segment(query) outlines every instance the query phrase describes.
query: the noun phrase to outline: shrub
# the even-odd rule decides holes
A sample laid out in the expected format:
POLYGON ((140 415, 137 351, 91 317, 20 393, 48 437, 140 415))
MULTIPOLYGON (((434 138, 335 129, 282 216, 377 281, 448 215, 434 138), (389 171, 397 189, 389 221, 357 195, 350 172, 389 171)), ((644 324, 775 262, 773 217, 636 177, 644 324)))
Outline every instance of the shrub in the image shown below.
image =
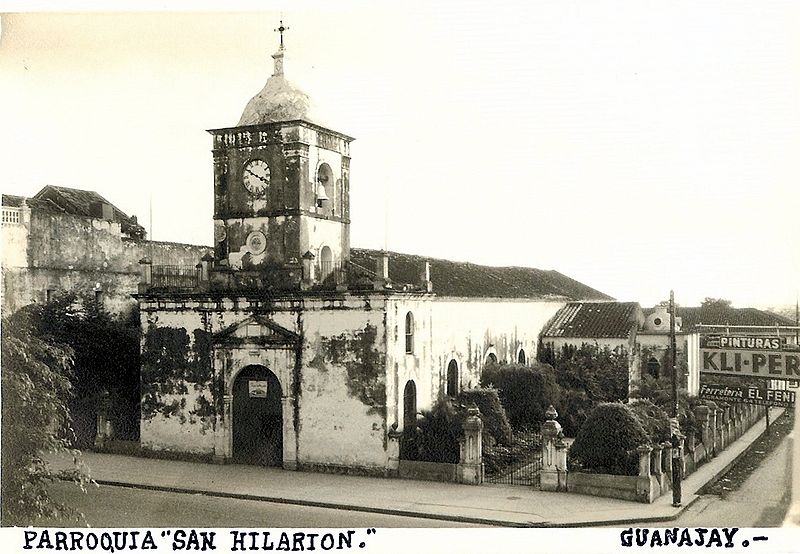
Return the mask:
POLYGON ((642 425, 649 438, 651 443, 661 443, 669 440, 671 436, 671 430, 669 417, 663 409, 647 399, 634 399, 628 404, 631 410, 642 425))
POLYGON ((511 443, 512 431, 505 410, 499 399, 497 390, 490 388, 479 388, 462 391, 457 398, 457 402, 462 406, 467 407, 474 403, 479 408, 484 429, 483 434, 483 442, 488 445, 496 443, 507 444, 511 443))
POLYGON ((559 402, 557 409, 559 415, 557 419, 562 426, 563 432, 567 437, 575 437, 595 404, 587 395, 584 391, 569 389, 562 389, 559 402))
POLYGON ((446 398, 437 402, 430 410, 422 412, 422 416, 418 421, 413 440, 408 444, 406 453, 409 458, 415 460, 442 463, 458 463, 460 454, 459 449, 459 439, 462 434, 463 424, 466 414, 464 410, 459 410, 446 398))
POLYGON ((649 442, 647 434, 630 409, 625 405, 617 403, 601 403, 592 410, 585 421, 569 451, 569 461, 571 466, 576 469, 589 472, 622 475, 636 475, 638 471, 638 457, 635 452, 636 448, 649 442))
POLYGON ((629 384, 629 361, 627 353, 624 349, 613 350, 608 347, 601 348, 595 344, 583 343, 580 347, 565 345, 557 351, 550 345, 542 345, 539 350, 540 361, 550 363, 555 369, 558 384, 564 389, 579 390, 585 391, 589 399, 595 402, 612 402, 627 399, 629 384))
MULTIPOLYGON (((642 380, 635 383, 631 397, 650 400, 654 404, 662 408, 669 417, 673 412, 671 377, 663 377, 655 380, 652 376, 646 375, 642 380)), ((697 441, 701 440, 699 429, 694 412, 694 407, 705 404, 704 400, 689 396, 686 389, 678 389, 678 417, 680 430, 687 438, 694 436, 697 441)), ((727 382, 734 386, 742 383, 734 381, 727 382)), ((728 376, 718 376, 723 383, 728 376)))
POLYGON ((507 413, 512 429, 538 429, 539 425, 545 420, 545 412, 551 404, 558 405, 559 389, 553 368, 544 364, 539 364, 533 367, 514 364, 491 365, 484 368, 481 380, 483 386, 494 386, 498 391, 500 401, 507 413))

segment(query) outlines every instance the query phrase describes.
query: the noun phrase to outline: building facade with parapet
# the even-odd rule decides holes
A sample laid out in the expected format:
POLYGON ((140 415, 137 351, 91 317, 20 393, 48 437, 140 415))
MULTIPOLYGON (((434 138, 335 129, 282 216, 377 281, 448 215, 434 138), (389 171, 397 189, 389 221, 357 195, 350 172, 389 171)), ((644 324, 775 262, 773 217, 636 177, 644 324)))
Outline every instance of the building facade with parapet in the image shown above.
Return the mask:
POLYGON ((350 247, 350 136, 315 122, 308 96, 284 78, 282 46, 274 56, 275 70, 262 90, 247 105, 237 126, 209 131, 213 144, 214 254, 203 258, 197 280, 178 285, 166 283, 157 264, 143 263, 139 298, 142 332, 142 448, 169 454, 194 455, 210 459, 306 469, 392 474, 398 467, 400 433, 439 398, 478 385, 483 364, 535 360, 541 328, 570 300, 612 300, 608 296, 559 273, 525 268, 495 268, 350 247))
POLYGON ((121 314, 136 306, 135 294, 140 280, 140 259, 152 259, 161 266, 184 267, 197 265, 201 257, 211 251, 211 247, 146 240, 145 230, 139 223, 96 192, 63 187, 47 186, 32 197, 2 194, 2 313, 9 314, 30 303, 46 301, 60 291, 79 290, 91 295, 112 313, 121 314))
MULTIPOLYGON (((671 315, 665 305, 644 309, 636 302, 570 302, 557 312, 541 332, 541 343, 557 350, 566 345, 577 347, 586 344, 624 353, 628 356, 629 382, 632 388, 647 375, 656 379, 670 376, 669 341, 671 315)), ((677 307, 675 316, 676 346, 676 365, 678 369, 680 386, 694 396, 698 393, 700 382, 700 335, 704 333, 737 334, 771 336, 783 334, 790 344, 796 344, 797 334, 782 328, 796 324, 782 316, 753 308, 734 308, 724 303, 697 307, 677 307)))

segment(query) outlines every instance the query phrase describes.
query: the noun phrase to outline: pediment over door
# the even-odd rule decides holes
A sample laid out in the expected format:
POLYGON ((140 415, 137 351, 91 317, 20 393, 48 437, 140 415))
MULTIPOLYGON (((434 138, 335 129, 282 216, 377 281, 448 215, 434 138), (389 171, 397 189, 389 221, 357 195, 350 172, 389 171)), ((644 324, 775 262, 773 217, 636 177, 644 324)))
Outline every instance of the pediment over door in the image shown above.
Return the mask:
POLYGON ((227 345, 253 345, 294 347, 300 344, 300 335, 279 325, 265 316, 255 315, 228 327, 214 334, 213 339, 214 344, 227 345))

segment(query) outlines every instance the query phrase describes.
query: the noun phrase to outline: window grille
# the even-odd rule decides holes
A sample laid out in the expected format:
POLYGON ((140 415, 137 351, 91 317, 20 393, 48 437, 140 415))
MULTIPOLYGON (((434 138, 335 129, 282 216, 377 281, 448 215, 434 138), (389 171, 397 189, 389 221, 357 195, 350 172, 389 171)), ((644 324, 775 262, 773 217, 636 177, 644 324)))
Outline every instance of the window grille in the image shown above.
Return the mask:
POLYGON ((20 224, 21 220, 20 215, 21 210, 19 208, 7 207, 2 207, 2 225, 16 225, 20 224))

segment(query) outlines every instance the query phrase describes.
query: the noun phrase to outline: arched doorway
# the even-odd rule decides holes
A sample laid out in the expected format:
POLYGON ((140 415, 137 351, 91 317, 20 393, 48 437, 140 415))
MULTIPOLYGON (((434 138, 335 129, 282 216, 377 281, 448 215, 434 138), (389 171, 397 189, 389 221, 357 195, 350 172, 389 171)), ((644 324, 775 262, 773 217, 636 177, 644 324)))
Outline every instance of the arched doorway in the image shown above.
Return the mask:
POLYGON ((527 363, 527 357, 525 352, 522 348, 519 350, 518 357, 518 363, 523 365, 527 363))
POLYGON ((417 442, 417 421, 416 417, 417 407, 417 402, 416 387, 413 380, 408 380, 405 386, 403 394, 403 434, 400 443, 400 458, 406 460, 417 460, 419 452, 419 446, 417 442))
POLYGON ((416 386, 413 380, 409 380, 405 386, 403 396, 403 413, 404 429, 410 429, 416 426, 417 400, 416 386))
POLYGON ((234 382, 232 407, 233 458, 235 462, 282 467, 283 459, 282 392, 280 383, 276 375, 265 366, 251 365, 242 369, 234 382))
POLYGON ((486 366, 492 366, 497 365, 498 361, 497 355, 493 353, 489 353, 486 358, 485 363, 486 366))
POLYGON ((457 396, 458 392, 458 365, 456 360, 451 360, 448 365, 447 371, 446 390, 446 395, 452 397, 457 396))

